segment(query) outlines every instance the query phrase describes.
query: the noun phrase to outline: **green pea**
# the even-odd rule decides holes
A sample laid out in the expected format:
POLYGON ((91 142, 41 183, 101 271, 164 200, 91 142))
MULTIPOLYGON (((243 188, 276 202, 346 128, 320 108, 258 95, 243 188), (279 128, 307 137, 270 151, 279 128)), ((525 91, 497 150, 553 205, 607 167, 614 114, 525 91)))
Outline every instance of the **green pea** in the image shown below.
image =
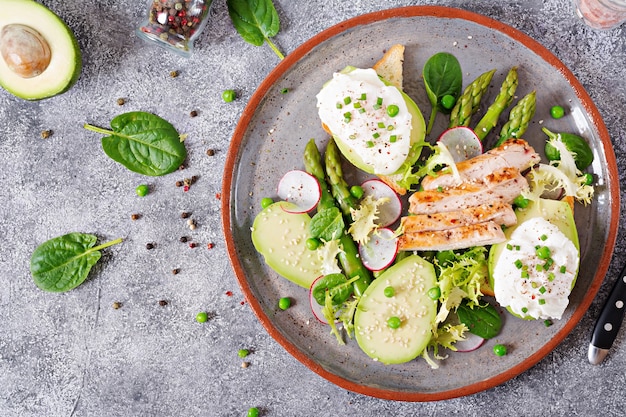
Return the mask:
POLYGON ((208 318, 208 313, 206 312, 198 312, 196 316, 196 320, 198 323, 202 323, 207 322, 208 318))
POLYGON ((259 415, 259 411, 257 407, 253 407, 249 409, 247 413, 247 417, 258 417, 259 415))
POLYGON ((223 101, 228 103, 234 101, 236 97, 236 93, 235 91, 231 89, 228 89, 223 91, 222 96, 223 101))
POLYGON ((143 197, 147 195, 149 191, 149 189, 148 185, 144 184, 140 184, 142 185, 137 186, 135 191, 138 196, 143 197))
POLYGON ((397 105, 393 104, 387 106, 387 113, 390 117, 394 117, 398 115, 399 111, 399 107, 397 105))
POLYGON ((592 185, 594 181, 594 179, 593 174, 589 173, 585 173, 584 176, 584 184, 587 185, 592 185))
POLYGON ((288 297, 282 297, 284 298, 280 298, 279 301, 278 305, 281 310, 287 310, 291 305, 291 299, 288 297))
POLYGON ((507 349, 505 345, 501 344, 496 344, 495 346, 494 344, 493 350, 494 354, 498 356, 505 356, 507 353, 507 349))
POLYGON ((357 185, 355 185, 350 188, 350 194, 357 199, 359 199, 363 197, 364 191, 362 187, 357 185))
POLYGON ((559 119, 563 117, 565 113, 564 107, 557 105, 550 107, 550 115, 555 119, 559 119))
POLYGON ((394 296, 395 294, 395 290, 392 286, 388 286, 384 288, 384 295, 385 297, 390 298, 394 296))
POLYGON ((266 197, 261 199, 261 207, 264 208, 268 207, 270 205, 274 202, 272 198, 266 197))
POLYGON ((395 316, 391 316, 387 321, 387 323, 388 327, 392 329, 396 329, 400 327, 401 323, 401 319, 395 316))
POLYGON ((248 356, 249 354, 249 350, 247 349, 241 349, 238 351, 238 355, 240 358, 244 358, 248 356))
POLYGON ((436 286, 437 287, 432 287, 427 293, 429 298, 433 300, 438 300, 441 296, 441 291, 440 287, 436 286))
POLYGON ((444 95, 441 99, 441 106, 445 109, 449 110, 453 108, 456 103, 456 98, 452 95, 444 95))
POLYGON ((319 239, 315 238, 308 238, 305 242, 307 249, 311 250, 315 250, 319 248, 321 246, 321 242, 319 239))
POLYGON ((526 208, 529 204, 530 201, 521 195, 518 195, 513 201, 514 205, 515 205, 520 208, 526 208))

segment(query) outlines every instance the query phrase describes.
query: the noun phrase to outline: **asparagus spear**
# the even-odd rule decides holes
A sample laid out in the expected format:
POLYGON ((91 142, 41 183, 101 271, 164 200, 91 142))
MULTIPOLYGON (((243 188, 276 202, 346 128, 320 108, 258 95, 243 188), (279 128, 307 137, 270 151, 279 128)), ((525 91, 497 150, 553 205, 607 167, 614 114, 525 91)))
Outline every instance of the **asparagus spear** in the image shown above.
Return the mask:
POLYGON ((466 88, 463 93, 458 99, 450 115, 449 128, 460 126, 469 126, 471 116, 478 111, 481 99, 484 93, 488 87, 495 72, 496 69, 483 73, 470 84, 466 88))
MULTIPOLYGON (((354 291, 357 296, 361 296, 371 281, 371 273, 363 265, 358 253, 358 249, 355 243, 349 234, 344 231, 339 240, 343 251, 339 253, 338 259, 345 274, 350 278, 359 277, 353 284, 354 291)), ((306 145, 304 153, 304 164, 306 172, 316 177, 320 184, 322 195, 317 207, 318 211, 328 208, 336 206, 336 201, 332 196, 326 178, 321 156, 314 140, 312 138, 306 145)), ((336 180, 337 173, 335 170, 333 174, 336 180)), ((344 184, 343 176, 339 175, 344 184)))
POLYGON ((495 146, 495 147, 499 146, 507 140, 511 138, 520 138, 526 131, 531 120, 534 115, 536 106, 536 92, 533 91, 524 97, 511 109, 508 122, 502 127, 499 139, 495 146))
POLYGON ((354 209, 358 208, 358 201, 350 192, 348 185, 343 177, 341 162, 340 152, 334 140, 331 138, 326 148, 325 157, 326 174, 328 179, 332 195, 334 197, 343 213, 347 218, 351 218, 350 208, 354 209))
POLYGON ((502 84, 499 92, 494 101, 490 106, 481 120, 479 121, 474 130, 479 139, 483 140, 486 136, 496 124, 502 112, 511 105, 518 83, 517 67, 513 67, 509 71, 502 84))

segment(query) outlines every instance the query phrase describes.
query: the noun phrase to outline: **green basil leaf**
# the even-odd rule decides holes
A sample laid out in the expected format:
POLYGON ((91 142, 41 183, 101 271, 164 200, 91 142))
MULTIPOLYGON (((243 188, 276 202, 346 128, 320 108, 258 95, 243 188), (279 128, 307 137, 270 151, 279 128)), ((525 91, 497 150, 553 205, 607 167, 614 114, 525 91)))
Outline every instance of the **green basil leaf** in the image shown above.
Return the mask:
POLYGON ((71 290, 85 281, 91 269, 101 257, 100 250, 112 245, 122 242, 122 238, 94 247, 97 237, 91 234, 75 233, 70 233, 49 240, 37 247, 31 256, 30 269, 35 283, 40 289, 50 292, 62 292, 71 290))
POLYGON ((501 318, 497 310, 491 304, 487 303, 484 305, 474 305, 472 309, 465 301, 459 305, 456 311, 460 321, 468 328, 470 332, 485 339, 489 339, 495 337, 500 331, 502 324, 501 318))
POLYGON ((111 122, 112 131, 85 124, 85 129, 108 135, 102 139, 102 145, 105 152, 109 157, 132 171, 149 176, 161 176, 177 170, 186 158, 186 148, 174 126, 158 116, 144 112, 130 112, 115 117, 111 122))
POLYGON ((332 240, 339 239, 344 232, 345 225, 341 211, 336 207, 329 207, 318 212, 313 217, 309 226, 311 234, 313 238, 319 238, 327 242, 332 240))
POLYGON ((456 99, 460 96, 462 87, 462 70, 459 62, 455 56, 449 53, 441 52, 429 58, 425 64, 423 70, 423 78, 428 97, 432 107, 431 115, 427 131, 429 133, 435 118, 437 111, 444 113, 450 113, 451 109, 444 108, 441 103, 442 98, 448 95, 452 96, 456 99))
POLYGON ((277 34, 280 29, 280 23, 278 14, 271 0, 227 0, 228 11, 235 28, 245 41, 256 46, 261 46, 265 41, 269 45, 280 58, 285 58, 282 54, 269 39, 277 34))

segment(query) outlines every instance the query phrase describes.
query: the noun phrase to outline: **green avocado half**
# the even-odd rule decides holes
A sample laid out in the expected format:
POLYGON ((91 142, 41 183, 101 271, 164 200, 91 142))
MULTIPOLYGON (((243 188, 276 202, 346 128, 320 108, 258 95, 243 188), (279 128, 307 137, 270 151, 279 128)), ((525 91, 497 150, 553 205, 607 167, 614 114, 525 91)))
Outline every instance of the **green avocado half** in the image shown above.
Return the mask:
POLYGON ((0 18, 0 86, 16 96, 28 100, 39 100, 61 94, 73 86, 78 79, 82 68, 81 52, 73 32, 57 15, 43 5, 31 0, 3 0, 0 18))

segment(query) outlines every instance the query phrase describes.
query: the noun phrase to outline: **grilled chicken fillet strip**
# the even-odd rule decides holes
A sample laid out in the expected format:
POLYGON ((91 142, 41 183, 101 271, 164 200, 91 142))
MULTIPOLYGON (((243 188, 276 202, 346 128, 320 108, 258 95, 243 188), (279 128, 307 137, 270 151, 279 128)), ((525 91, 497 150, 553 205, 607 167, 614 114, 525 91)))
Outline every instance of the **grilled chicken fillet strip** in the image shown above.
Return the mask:
POLYGON ((441 190, 429 190, 417 191, 409 197, 410 206, 409 213, 418 214, 432 214, 466 209, 487 204, 502 203, 511 203, 520 193, 528 188, 528 183, 518 169, 506 167, 498 170, 486 176, 483 181, 467 183, 455 188, 449 188, 441 190))
POLYGON ((522 172, 540 162, 540 157, 530 145, 522 139, 510 139, 500 146, 473 158, 457 163, 456 166, 460 175, 460 179, 456 178, 451 174, 442 174, 435 177, 429 176, 422 180, 422 188, 425 190, 435 190, 441 188, 454 187, 466 182, 481 181, 488 175, 497 170, 508 167, 515 168, 522 172))
POLYGON ((506 238, 502 229, 499 225, 492 221, 458 227, 446 230, 416 232, 408 234, 404 234, 399 237, 399 250, 404 251, 429 251, 452 250, 466 248, 476 246, 481 246, 504 242, 506 238))
POLYGON ((460 210, 430 214, 417 214, 408 216, 402 218, 402 227, 403 233, 408 234, 416 232, 446 230, 462 226, 466 226, 491 221, 502 226, 511 226, 516 224, 517 220, 515 213, 511 205, 503 202, 497 202, 490 204, 485 204, 460 210))

